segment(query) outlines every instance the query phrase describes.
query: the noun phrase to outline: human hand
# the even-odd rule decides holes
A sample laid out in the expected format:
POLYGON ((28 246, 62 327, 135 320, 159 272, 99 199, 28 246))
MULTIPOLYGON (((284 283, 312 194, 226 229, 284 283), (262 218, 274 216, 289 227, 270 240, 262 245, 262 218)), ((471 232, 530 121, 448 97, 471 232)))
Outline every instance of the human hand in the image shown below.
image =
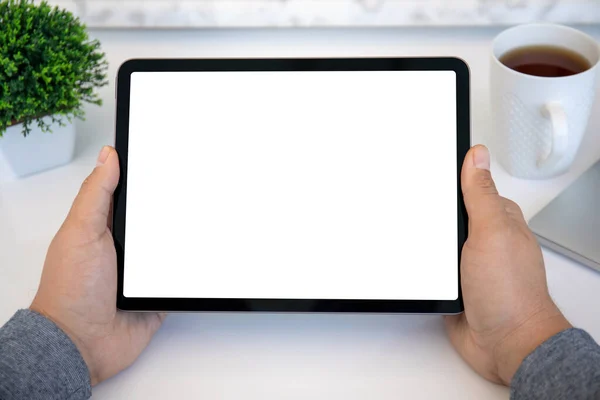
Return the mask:
POLYGON ((162 323, 166 314, 146 313, 127 313, 116 310, 117 273, 116 254, 109 223, 112 196, 119 179, 119 165, 117 153, 112 147, 105 146, 100 153, 96 168, 84 182, 65 221, 54 238, 48 250, 39 287, 30 309, 44 315, 60 327, 75 343, 88 367, 92 386, 114 375, 132 364, 149 342, 162 323))
POLYGON ((489 152, 484 146, 475 146, 466 155, 462 170, 461 180, 465 203, 469 218, 469 236, 463 248, 461 262, 461 280, 465 310, 463 314, 445 317, 447 331, 454 347, 473 369, 488 380, 508 385, 524 358, 548 338, 571 326, 554 303, 548 292, 542 253, 535 237, 528 227, 519 206, 515 203, 499 195, 491 176, 489 152))

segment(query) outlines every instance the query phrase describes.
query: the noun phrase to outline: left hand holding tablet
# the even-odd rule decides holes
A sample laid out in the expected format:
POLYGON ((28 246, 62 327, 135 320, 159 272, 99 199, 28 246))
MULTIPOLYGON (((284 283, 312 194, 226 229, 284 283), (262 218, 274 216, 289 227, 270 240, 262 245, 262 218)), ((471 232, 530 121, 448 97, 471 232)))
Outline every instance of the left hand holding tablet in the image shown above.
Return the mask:
POLYGON ((39 287, 30 309, 43 315, 60 327, 75 343, 88 367, 93 386, 131 365, 147 345, 160 326, 166 314, 162 313, 125 313, 116 310, 117 273, 115 248, 109 224, 112 195, 119 181, 119 163, 116 151, 111 147, 105 146, 100 153, 97 166, 92 173, 84 182, 65 221, 54 238, 48 250, 39 287))

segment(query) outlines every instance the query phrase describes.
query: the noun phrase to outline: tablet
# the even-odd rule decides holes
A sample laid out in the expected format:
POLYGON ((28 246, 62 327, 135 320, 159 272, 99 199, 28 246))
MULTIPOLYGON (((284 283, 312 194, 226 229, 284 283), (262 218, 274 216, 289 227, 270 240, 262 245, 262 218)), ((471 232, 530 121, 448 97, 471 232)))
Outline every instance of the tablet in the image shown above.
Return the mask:
POLYGON ((118 263, 117 308, 134 311, 224 311, 454 313, 462 312, 459 266, 461 249, 467 234, 467 220, 460 189, 459 171, 470 144, 469 75, 467 64, 456 58, 360 58, 352 59, 155 59, 126 61, 118 70, 117 91, 116 147, 121 165, 120 182, 114 197, 113 231, 118 263))

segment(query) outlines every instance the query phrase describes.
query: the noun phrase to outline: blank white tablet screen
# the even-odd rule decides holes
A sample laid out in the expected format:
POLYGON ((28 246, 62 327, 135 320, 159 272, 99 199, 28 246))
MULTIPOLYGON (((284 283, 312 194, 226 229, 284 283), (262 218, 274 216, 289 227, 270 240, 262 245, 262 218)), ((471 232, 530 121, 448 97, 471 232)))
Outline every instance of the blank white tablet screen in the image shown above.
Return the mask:
POLYGON ((458 297, 457 237, 456 74, 451 71, 329 71, 325 72, 136 72, 131 75, 124 272, 124 293, 126 297, 454 300, 458 297))

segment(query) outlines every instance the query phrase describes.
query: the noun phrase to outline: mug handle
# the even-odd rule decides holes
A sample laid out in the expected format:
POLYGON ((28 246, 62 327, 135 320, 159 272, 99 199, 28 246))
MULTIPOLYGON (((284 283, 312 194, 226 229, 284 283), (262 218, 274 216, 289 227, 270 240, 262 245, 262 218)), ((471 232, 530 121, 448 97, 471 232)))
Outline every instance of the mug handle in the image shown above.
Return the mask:
POLYGON ((548 155, 540 157, 537 163, 538 167, 551 167, 557 164, 564 156, 567 150, 568 144, 568 127, 566 114, 560 103, 556 102, 549 102, 543 106, 541 111, 544 116, 550 119, 552 127, 552 136, 551 149, 548 155))

